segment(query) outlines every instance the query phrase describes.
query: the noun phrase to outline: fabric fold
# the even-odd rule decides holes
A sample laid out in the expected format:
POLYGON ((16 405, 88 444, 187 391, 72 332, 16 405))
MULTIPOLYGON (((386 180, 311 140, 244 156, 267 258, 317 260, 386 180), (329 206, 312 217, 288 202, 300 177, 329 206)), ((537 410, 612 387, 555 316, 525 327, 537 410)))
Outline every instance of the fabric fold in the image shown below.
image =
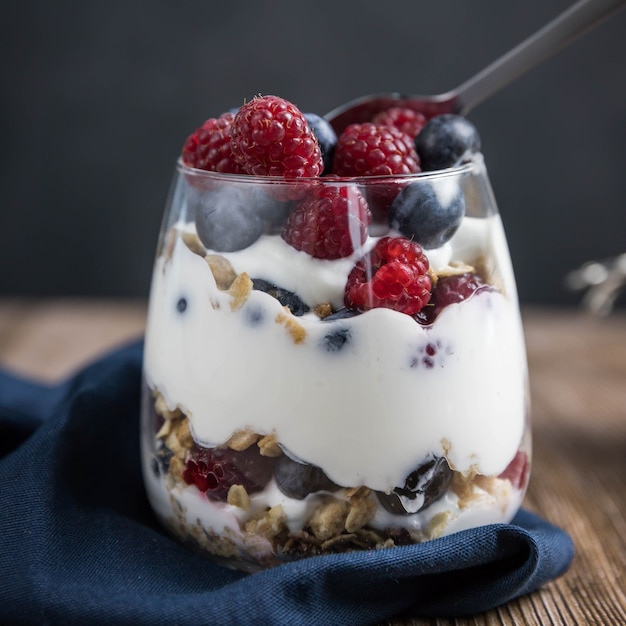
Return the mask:
POLYGON ((343 624, 372 624, 398 616, 449 617, 479 613, 535 590, 565 572, 575 554, 571 540, 563 530, 522 509, 512 523, 479 527, 418 545, 315 557, 250 575, 224 568, 186 550, 161 529, 144 494, 139 455, 139 408, 141 381, 142 342, 136 342, 105 356, 57 386, 46 387, 0 371, 0 623, 19 624, 343 624))

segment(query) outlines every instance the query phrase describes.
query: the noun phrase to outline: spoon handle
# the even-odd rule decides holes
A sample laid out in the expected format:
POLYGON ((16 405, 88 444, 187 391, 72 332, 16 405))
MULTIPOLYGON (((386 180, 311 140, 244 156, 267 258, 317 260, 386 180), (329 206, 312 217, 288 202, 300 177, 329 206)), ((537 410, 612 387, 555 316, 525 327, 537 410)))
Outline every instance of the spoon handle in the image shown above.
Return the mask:
POLYGON ((462 84, 454 91, 456 108, 463 115, 494 93, 511 82, 530 69, 621 8, 626 4, 626 0, 580 0, 541 29, 473 77, 462 84))

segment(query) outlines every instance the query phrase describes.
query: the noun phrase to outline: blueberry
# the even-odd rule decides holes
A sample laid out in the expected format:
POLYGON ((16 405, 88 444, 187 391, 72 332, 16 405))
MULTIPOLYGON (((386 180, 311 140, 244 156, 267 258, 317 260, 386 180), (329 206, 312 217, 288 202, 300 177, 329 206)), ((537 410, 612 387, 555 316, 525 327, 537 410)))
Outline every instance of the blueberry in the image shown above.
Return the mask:
POLYGON ((322 345, 327 352, 339 352, 350 339, 351 337, 351 333, 350 329, 344 328, 339 328, 332 331, 325 335, 322 340, 322 345))
POLYGON ((309 311, 310 307, 301 300, 297 294, 277 286, 270 282, 260 278, 253 278, 252 280, 254 289, 267 293, 278 300, 283 306, 287 306, 293 315, 300 316, 309 311))
POLYGON ((277 485, 282 493, 288 497, 300 500, 304 499, 308 494, 320 491, 335 491, 340 488, 328 478, 321 468, 317 466, 296 461, 283 454, 279 459, 275 469, 274 477, 277 485))
POLYGON ((188 304, 187 299, 184 297, 180 297, 177 302, 176 304, 176 308, 179 313, 183 313, 186 311, 188 304))
POLYGON ((174 455, 174 452, 161 442, 159 445, 154 459, 157 463, 158 468, 164 472, 162 473, 167 473, 169 469, 170 462, 174 455))
POLYGON ((160 470, 158 462, 155 458, 151 458, 150 464, 151 470, 154 476, 158 478, 160 475, 160 470))
POLYGON ((264 232, 264 223, 254 203, 254 188, 246 189, 244 186, 231 185, 225 186, 218 186, 208 191, 202 191, 190 190, 189 200, 195 215, 195 221, 197 233, 203 244, 210 250, 221 252, 230 252, 246 248, 256 241, 264 232))
POLYGON ((337 141, 337 136, 333 128, 325 119, 314 113, 304 113, 304 116, 310 128, 316 137, 321 151, 324 164, 323 174, 329 174, 332 168, 332 162, 337 141))
POLYGON ((351 309, 344 307, 335 312, 323 318, 322 321, 326 322, 350 318, 360 314, 361 312, 355 309, 351 309))
POLYGON ((409 515, 420 512, 444 495, 449 486, 453 476, 453 472, 444 457, 432 457, 412 472, 406 479, 403 487, 397 487, 389 494, 377 492, 378 499, 384 507, 392 513, 409 515))
POLYGON ((450 239, 458 228, 465 214, 466 208, 464 196, 456 182, 451 179, 444 178, 433 183, 417 182, 412 183, 403 189, 394 200, 389 212, 389 226, 427 249, 438 248, 450 239))
POLYGON ((268 234, 278 234, 282 231, 286 221, 293 208, 293 202, 289 201, 281 201, 274 198, 257 188, 254 200, 258 214, 264 222, 264 232, 268 234))
POLYGON ((265 316, 263 309, 259 307, 251 307, 249 306, 245 308, 247 320, 251 326, 258 326, 262 324, 264 320, 265 316))
POLYGON ((458 115, 446 114, 432 118, 422 129, 415 139, 416 150, 419 156, 422 170, 431 171, 443 169, 456 166, 471 159, 472 155, 480 151, 481 143, 479 135, 475 126, 465 118, 458 115))

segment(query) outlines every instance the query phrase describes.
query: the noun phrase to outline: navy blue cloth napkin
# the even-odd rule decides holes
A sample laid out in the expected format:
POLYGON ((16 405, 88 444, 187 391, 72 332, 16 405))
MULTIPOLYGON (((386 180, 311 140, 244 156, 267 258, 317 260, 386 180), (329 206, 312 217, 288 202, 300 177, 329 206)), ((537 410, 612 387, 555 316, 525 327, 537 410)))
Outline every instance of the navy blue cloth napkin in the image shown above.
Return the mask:
POLYGON ((61 384, 49 388, 0 372, 0 624, 195 624, 370 624, 398 616, 453 616, 475 614, 532 591, 566 571, 573 557, 573 545, 566 532, 523 510, 512 522, 465 531, 420 545, 315 557, 250 575, 226 569, 187 551, 160 529, 144 493, 139 460, 139 408, 142 344, 137 342, 102 358, 61 384))

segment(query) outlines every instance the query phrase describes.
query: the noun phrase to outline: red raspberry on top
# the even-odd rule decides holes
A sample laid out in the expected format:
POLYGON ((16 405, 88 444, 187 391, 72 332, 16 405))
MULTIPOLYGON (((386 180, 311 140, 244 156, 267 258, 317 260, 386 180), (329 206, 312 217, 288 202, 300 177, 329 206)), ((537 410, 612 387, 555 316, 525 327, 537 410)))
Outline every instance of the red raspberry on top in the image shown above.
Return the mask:
POLYGON ((336 259, 350 256, 367 238, 369 225, 371 221, 371 214, 366 201, 358 191, 342 185, 332 186, 317 185, 301 200, 296 204, 289 216, 282 234, 283 239, 297 250, 303 251, 316 258, 325 259, 336 259))
POLYGON ((182 152, 182 159, 185 164, 194 168, 225 173, 241 174, 245 173, 233 156, 230 142, 231 128, 234 117, 233 113, 227 112, 216 118, 209 118, 204 124, 188 137, 184 144, 182 152))
POLYGON ((420 171, 419 158, 416 152, 413 139, 409 136, 396 128, 380 126, 370 123, 350 124, 339 137, 334 156, 333 173, 342 176, 382 176, 399 175, 415 173, 420 171))
POLYGON ((412 138, 415 138, 421 129, 426 125, 427 119, 423 114, 405 107, 393 107, 379 113, 372 119, 372 123, 378 125, 394 127, 408 135, 412 138))
POLYGON ((231 147, 236 159, 246 173, 261 176, 275 176, 287 178, 314 177, 320 175, 324 167, 321 152, 316 138, 303 115, 296 106, 281 98, 274 96, 261 96, 256 98, 240 107, 233 122, 231 133, 231 147))
POLYGON ((430 300, 432 282, 428 273, 429 267, 428 259, 419 245, 404 238, 396 238, 384 237, 378 241, 372 251, 357 263, 349 274, 344 293, 344 300, 346 307, 363 311, 378 307, 389 308, 410 315, 416 315, 430 300))

